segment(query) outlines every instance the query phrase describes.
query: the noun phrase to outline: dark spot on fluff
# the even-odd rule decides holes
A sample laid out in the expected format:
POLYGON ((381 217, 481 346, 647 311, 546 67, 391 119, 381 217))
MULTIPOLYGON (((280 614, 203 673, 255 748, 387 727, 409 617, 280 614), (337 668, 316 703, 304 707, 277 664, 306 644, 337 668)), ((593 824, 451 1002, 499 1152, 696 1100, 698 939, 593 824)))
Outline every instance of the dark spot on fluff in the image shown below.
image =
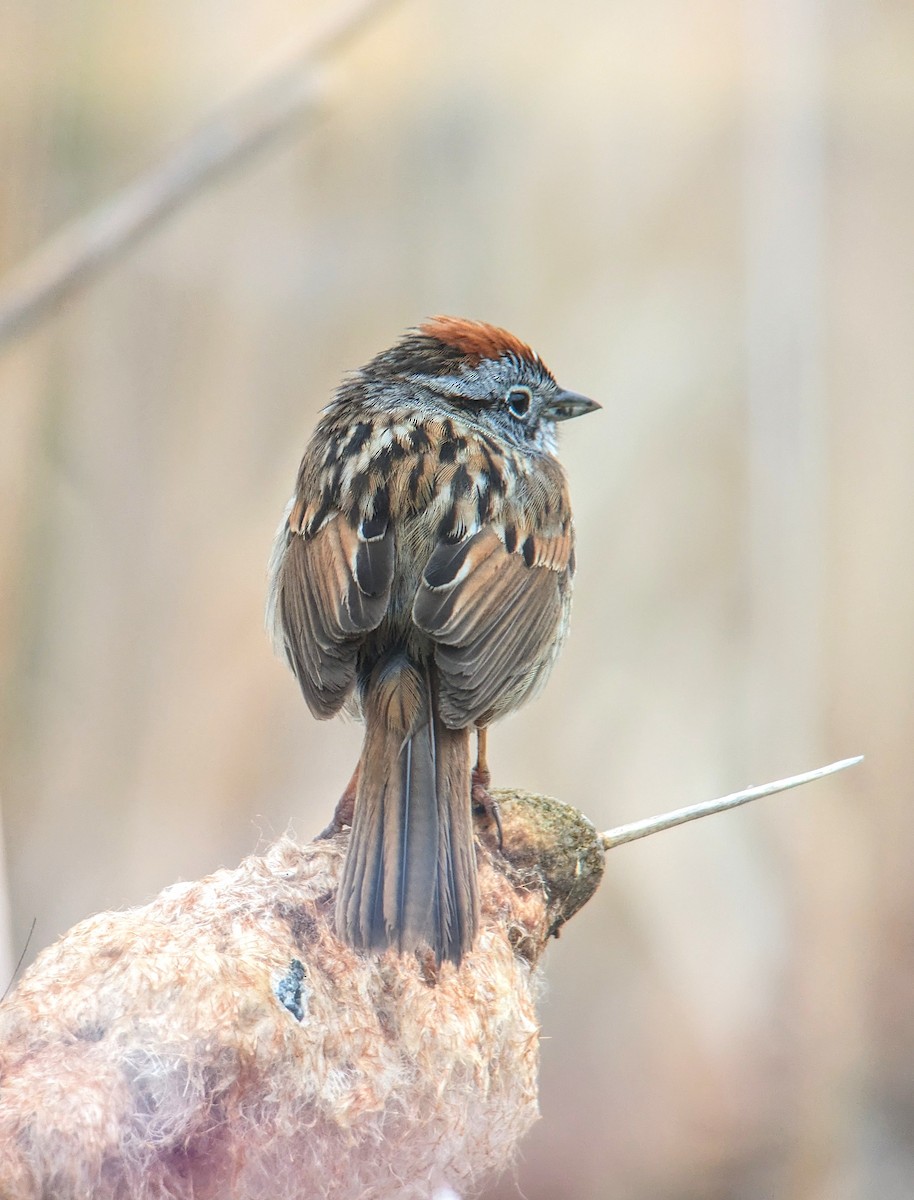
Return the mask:
POLYGON ((451 439, 442 443, 439 452, 439 458, 440 462, 445 464, 452 463, 456 460, 457 450, 457 445, 455 440, 451 439))
POLYGON ((517 532, 516 527, 509 523, 505 525, 504 536, 506 549, 510 554, 515 551, 517 544, 517 532))
POLYGON ((280 1003, 284 1007, 300 1022, 304 1017, 304 1010, 302 1002, 302 997, 305 975, 305 969, 303 964, 298 958, 293 958, 290 962, 288 971, 277 983, 275 987, 275 994, 280 1003))
POLYGON ((101 1024, 96 1022, 86 1022, 76 1027, 73 1032, 76 1038, 83 1041, 92 1042, 99 1042, 104 1038, 106 1031, 105 1027, 101 1024))
POLYGON ((300 949, 313 942, 318 937, 317 921, 309 908, 303 905, 284 902, 279 902, 276 906, 276 915, 287 924, 296 946, 300 949))
POLYGON ((522 547, 522 552, 525 563, 528 567, 532 567, 534 563, 536 550, 535 543, 532 535, 526 538, 522 547))

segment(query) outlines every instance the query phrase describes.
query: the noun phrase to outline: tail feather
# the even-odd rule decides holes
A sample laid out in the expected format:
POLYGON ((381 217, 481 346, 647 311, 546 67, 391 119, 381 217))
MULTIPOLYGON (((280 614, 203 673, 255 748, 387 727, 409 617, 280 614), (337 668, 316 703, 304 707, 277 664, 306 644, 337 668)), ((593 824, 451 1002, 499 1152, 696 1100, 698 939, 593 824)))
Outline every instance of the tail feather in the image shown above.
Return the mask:
POLYGON ((346 942, 360 949, 379 950, 393 945, 402 952, 430 946, 439 962, 448 959, 458 964, 473 943, 478 919, 476 865, 470 797, 470 731, 447 729, 436 712, 430 678, 402 659, 386 665, 368 690, 366 728, 350 843, 337 900, 337 932, 346 942), (403 694, 411 696, 411 703, 404 707, 403 694), (406 710, 406 721, 396 718, 406 710))
POLYGON ((437 735, 437 790, 439 829, 438 852, 440 889, 439 906, 439 938, 444 945, 462 945, 468 929, 470 944, 475 934, 478 917, 478 901, 476 885, 476 860, 471 801, 470 752, 470 730, 449 730, 435 712, 434 719, 437 735), (452 801, 457 794, 464 798, 460 805, 452 801))

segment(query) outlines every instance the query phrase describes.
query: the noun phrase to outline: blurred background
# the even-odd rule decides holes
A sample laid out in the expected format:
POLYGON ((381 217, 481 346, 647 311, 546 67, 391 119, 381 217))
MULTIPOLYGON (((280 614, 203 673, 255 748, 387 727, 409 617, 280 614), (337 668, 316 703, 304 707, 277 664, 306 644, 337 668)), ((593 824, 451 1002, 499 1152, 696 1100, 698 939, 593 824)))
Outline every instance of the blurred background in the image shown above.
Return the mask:
MULTIPOLYGON (((168 883, 232 864, 288 828, 305 838, 323 826, 358 754, 358 726, 313 721, 261 629, 267 554, 307 436, 338 379, 429 313, 490 319, 534 344, 565 385, 599 398, 605 412, 563 432, 580 542, 573 635, 544 696, 490 738, 495 783, 545 791, 581 808, 602 828, 864 752, 864 765, 808 789, 613 851, 602 889, 546 956, 540 1122, 527 1139, 516 1172, 488 1190, 489 1199, 750 1200, 909 1200, 914 1191, 914 818, 909 779, 914 708, 914 7, 898 0, 583 0, 405 1, 380 15, 325 71, 321 114, 189 204, 52 316, 7 345, 0 360, 0 772, 13 958, 36 920, 28 960, 74 922, 100 908, 141 903, 168 883)), ((153 165, 224 101, 273 68, 331 3, 8 0, 0 14, 0 254, 11 269, 53 232, 153 165)))

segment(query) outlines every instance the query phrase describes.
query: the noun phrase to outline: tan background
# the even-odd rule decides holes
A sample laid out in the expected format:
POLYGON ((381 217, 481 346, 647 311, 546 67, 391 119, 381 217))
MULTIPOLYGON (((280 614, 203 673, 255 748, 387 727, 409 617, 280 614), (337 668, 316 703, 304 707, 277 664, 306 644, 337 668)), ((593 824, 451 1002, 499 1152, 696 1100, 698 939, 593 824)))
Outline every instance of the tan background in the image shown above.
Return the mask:
MULTIPOLYGON (((234 861, 291 825, 303 837, 322 826, 358 752, 357 727, 313 722, 261 631, 266 555, 306 437, 337 379, 423 316, 442 311, 494 320, 532 341, 566 385, 599 397, 606 412, 565 431, 563 451, 576 503, 580 569, 572 639, 545 696, 493 736, 495 781, 547 791, 583 808, 602 827, 865 751, 867 764, 834 781, 613 852, 604 888, 550 952, 543 1007, 542 1111, 516 1174, 487 1193, 493 1198, 908 1200, 914 1192, 914 822, 909 783, 914 699, 914 19, 911 4, 886 0, 638 0, 410 2, 383 18, 332 69, 322 119, 194 203, 0 361, 0 779, 16 951, 36 918, 32 953, 93 909, 140 902, 168 883, 234 861)), ((316 10, 278 0, 232 5, 189 0, 8 0, 0 17, 0 238, 5 266, 146 167, 299 38, 316 10)))

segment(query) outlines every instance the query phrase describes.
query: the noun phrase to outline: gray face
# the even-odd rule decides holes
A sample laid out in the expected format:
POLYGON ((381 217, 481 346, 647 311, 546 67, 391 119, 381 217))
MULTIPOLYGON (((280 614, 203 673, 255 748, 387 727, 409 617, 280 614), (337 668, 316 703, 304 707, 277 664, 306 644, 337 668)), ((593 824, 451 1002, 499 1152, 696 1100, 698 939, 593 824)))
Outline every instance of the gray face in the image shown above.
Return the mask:
POLYGON ((404 393, 414 402, 432 412, 452 415, 509 446, 527 453, 554 453, 556 448, 556 423, 601 407, 583 396, 561 389, 550 372, 534 352, 503 331, 476 323, 440 318, 431 323, 438 329, 447 329, 456 340, 449 341, 420 330, 412 331, 394 346, 368 363, 337 395, 341 401, 368 403, 386 411, 403 403, 404 393), (480 340, 495 353, 480 354, 477 347, 480 340), (470 338, 470 351, 461 344, 470 338))
POLYGON ((415 374, 409 377, 409 382, 434 396, 436 400, 452 407, 459 416, 519 448, 554 452, 556 443, 554 403, 561 390, 546 368, 510 356, 495 360, 489 359, 444 375, 415 374))

